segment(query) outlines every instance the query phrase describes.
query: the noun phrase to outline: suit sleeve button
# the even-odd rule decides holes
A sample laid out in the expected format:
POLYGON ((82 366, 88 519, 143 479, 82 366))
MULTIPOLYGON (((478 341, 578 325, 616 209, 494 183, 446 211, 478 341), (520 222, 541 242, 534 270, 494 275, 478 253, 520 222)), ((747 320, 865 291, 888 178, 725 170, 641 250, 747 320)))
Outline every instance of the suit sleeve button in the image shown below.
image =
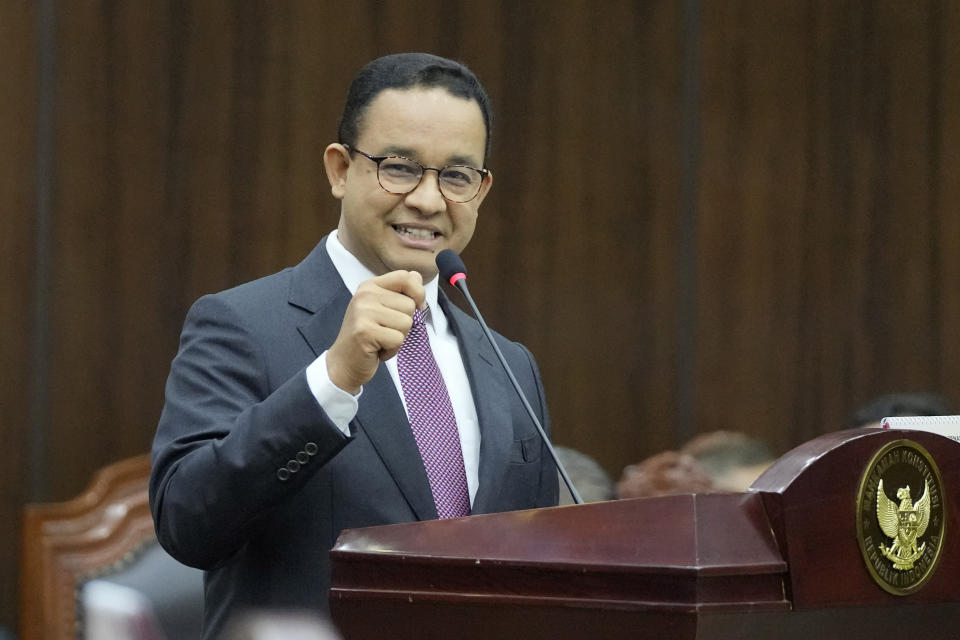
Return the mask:
POLYGON ((276 474, 277 478, 281 481, 285 481, 289 479, 291 474, 286 468, 282 467, 277 470, 276 474))
POLYGON ((310 457, 305 451, 301 451, 296 454, 296 461, 302 465, 308 464, 310 457))
POLYGON ((318 452, 318 445, 313 442, 309 442, 304 446, 304 450, 310 457, 315 456, 318 452))
POLYGON ((300 470, 301 464, 295 460, 290 460, 286 465, 286 469, 291 473, 296 473, 300 470))

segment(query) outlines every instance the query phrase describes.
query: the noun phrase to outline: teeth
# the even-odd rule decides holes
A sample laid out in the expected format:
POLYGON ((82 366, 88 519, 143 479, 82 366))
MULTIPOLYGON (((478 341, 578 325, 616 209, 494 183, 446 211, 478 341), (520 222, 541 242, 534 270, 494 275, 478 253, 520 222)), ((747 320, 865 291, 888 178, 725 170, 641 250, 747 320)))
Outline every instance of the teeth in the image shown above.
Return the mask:
POLYGON ((399 232, 405 235, 407 235, 414 239, 423 240, 431 240, 436 236, 435 232, 423 229, 417 229, 400 226, 393 227, 399 232))

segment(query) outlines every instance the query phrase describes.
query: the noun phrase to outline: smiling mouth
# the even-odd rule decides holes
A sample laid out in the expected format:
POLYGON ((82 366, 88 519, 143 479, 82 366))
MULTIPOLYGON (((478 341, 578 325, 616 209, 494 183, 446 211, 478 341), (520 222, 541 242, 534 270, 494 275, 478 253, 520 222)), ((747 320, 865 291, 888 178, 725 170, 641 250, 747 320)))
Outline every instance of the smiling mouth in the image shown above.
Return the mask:
POLYGON ((399 234, 414 240, 425 241, 433 240, 439 236, 439 233, 425 229, 407 227, 402 225, 392 225, 392 228, 399 234))

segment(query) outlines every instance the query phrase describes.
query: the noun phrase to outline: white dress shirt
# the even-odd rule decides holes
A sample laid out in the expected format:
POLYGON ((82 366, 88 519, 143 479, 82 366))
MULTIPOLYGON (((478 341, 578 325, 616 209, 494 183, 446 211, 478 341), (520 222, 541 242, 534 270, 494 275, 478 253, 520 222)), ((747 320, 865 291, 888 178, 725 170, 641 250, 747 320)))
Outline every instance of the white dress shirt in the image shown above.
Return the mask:
MULTIPOLYGON (((432 351, 448 391, 458 427, 471 505, 477 492, 480 440, 480 430, 472 393, 457 341, 438 302, 438 277, 424 284, 429 313, 424 318, 432 351)), ((355 396, 333 384, 328 375, 325 352, 306 368, 307 381, 311 391, 328 416, 345 434, 349 435, 349 422, 355 417, 362 390, 355 396)), ((374 277, 374 273, 368 269, 339 242, 336 229, 327 238, 326 249, 335 267, 352 296, 360 284, 374 277)), ((385 362, 405 409, 406 405, 394 355, 385 362)))

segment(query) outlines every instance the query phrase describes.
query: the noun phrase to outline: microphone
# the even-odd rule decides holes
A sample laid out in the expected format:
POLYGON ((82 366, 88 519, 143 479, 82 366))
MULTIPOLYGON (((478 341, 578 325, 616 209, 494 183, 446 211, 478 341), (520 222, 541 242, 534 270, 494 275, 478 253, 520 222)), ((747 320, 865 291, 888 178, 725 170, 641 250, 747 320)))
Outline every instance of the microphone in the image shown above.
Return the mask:
POLYGON ((569 477, 536 415, 526 397, 482 316, 469 291, 466 282, 466 267, 458 254, 450 248, 437 253, 436 262, 441 277, 462 292, 499 360, 529 416, 534 424, 569 491, 576 505, 584 503, 569 477))

